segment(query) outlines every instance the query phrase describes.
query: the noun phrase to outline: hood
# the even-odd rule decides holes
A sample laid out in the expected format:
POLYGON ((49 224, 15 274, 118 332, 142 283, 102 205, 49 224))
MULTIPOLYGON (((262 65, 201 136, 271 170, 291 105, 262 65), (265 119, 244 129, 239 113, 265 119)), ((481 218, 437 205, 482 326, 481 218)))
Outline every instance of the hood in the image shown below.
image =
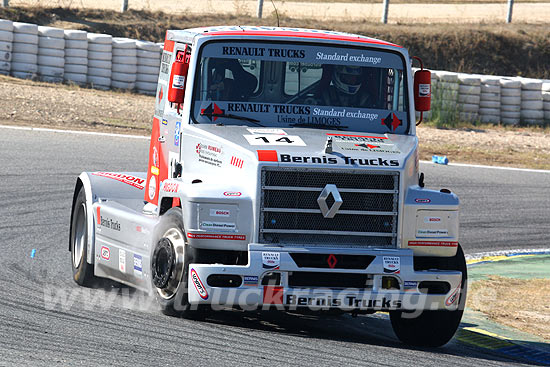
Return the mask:
POLYGON ((381 168, 403 168, 405 162, 409 156, 417 147, 417 137, 410 135, 382 134, 307 128, 269 128, 238 126, 222 126, 206 125, 192 125, 193 135, 202 135, 207 139, 215 141, 224 146, 229 145, 248 156, 254 156, 261 163, 292 165, 323 166, 329 165, 333 167, 338 166, 350 168, 372 167, 381 168))

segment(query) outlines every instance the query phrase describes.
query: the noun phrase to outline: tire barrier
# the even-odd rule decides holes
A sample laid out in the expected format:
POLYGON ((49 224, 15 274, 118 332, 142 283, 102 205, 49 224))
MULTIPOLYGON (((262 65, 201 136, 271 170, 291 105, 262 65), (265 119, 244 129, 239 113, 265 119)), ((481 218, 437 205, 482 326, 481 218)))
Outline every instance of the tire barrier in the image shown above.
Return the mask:
POLYGON ((88 47, 87 83, 93 88, 104 90, 107 90, 111 88, 111 77, 112 73, 111 69, 112 63, 112 48, 113 38, 111 35, 92 33, 87 33, 88 47))
POLYGON ((65 49, 65 42, 63 29, 42 26, 38 26, 38 58, 37 62, 38 66, 38 72, 40 80, 55 83, 61 83, 64 81, 65 49))
POLYGON ((534 79, 521 78, 521 107, 520 114, 522 122, 532 125, 539 125, 544 123, 544 115, 542 95, 542 81, 534 79))
POLYGON ((145 94, 152 95, 156 94, 157 83, 162 51, 162 47, 155 43, 144 41, 136 41, 137 54, 136 87, 139 92, 145 94))
POLYGON ((32 79, 38 74, 38 45, 39 41, 38 30, 38 25, 18 22, 13 22, 13 48, 11 62, 11 74, 16 77, 26 79, 32 79))
POLYGON ((521 81, 513 78, 503 78, 500 80, 501 92, 501 123, 508 125, 516 125, 520 123, 521 115, 521 81))
POLYGON ((458 76, 459 83, 458 96, 459 101, 470 99, 473 103, 462 102, 459 106, 459 117, 460 121, 475 122, 479 120, 481 93, 481 80, 480 76, 459 73, 458 76))
POLYGON ((13 47, 13 21, 0 19, 0 74, 5 75, 9 75, 11 68, 12 55, 13 47))
POLYGON ((119 89, 131 90, 135 88, 136 83, 137 63, 137 55, 136 40, 125 38, 112 38, 112 65, 111 69, 112 73, 112 80, 111 87, 119 89))
POLYGON ((64 56, 65 60, 64 69, 64 82, 73 83, 83 86, 87 84, 88 60, 88 45, 87 32, 79 30, 64 30, 65 49, 64 56))
POLYGON ((501 95, 500 78, 496 77, 481 75, 481 85, 479 117, 481 123, 499 123, 500 121, 501 95))
POLYGON ((542 86, 542 89, 543 107, 545 124, 550 124, 550 81, 545 81, 542 86))
POLYGON ((445 71, 439 71, 437 70, 432 72, 432 104, 431 115, 427 116, 428 119, 436 120, 444 123, 456 121, 458 120, 458 93, 459 87, 458 74, 445 71))
MULTIPOLYGON (((42 80, 54 82, 64 81, 106 90, 112 88, 136 91, 143 94, 155 95, 164 44, 124 38, 114 38, 110 35, 91 33, 79 30, 65 30, 0 19, 0 74, 29 79, 38 77, 42 80)), ((550 80, 542 80, 514 77, 479 75, 432 70, 432 110, 424 114, 424 119, 446 123, 455 123, 459 121, 516 125, 520 123, 529 124, 550 124, 550 80)))

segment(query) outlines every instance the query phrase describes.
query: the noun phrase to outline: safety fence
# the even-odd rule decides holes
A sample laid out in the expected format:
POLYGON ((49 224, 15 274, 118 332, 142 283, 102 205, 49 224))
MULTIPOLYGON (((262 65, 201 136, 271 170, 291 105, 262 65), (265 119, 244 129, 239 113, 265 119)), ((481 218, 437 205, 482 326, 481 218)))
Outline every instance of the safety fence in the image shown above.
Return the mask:
MULTIPOLYGON (((49 82, 66 82, 105 90, 110 89, 132 90, 151 95, 155 95, 161 60, 162 44, 76 30, 66 30, 0 19, 0 73, 26 79, 37 79, 49 82)), ((426 117, 437 121, 448 122, 464 121, 515 125, 522 123, 541 125, 550 123, 550 81, 523 78, 465 74, 437 70, 432 72, 432 110, 426 117)))

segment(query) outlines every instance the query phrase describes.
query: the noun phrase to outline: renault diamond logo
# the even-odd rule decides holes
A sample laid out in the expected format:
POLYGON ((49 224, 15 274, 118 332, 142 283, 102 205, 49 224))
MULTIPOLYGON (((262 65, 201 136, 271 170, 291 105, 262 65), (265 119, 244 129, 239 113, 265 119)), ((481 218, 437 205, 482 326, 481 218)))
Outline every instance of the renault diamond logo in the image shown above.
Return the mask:
POLYGON ((337 188, 335 184, 327 184, 322 191, 320 195, 317 200, 318 204, 320 208, 321 212, 325 218, 333 218, 336 214, 341 205, 342 205, 343 201, 337 188), (330 209, 327 204, 327 200, 331 195, 334 201, 330 209))

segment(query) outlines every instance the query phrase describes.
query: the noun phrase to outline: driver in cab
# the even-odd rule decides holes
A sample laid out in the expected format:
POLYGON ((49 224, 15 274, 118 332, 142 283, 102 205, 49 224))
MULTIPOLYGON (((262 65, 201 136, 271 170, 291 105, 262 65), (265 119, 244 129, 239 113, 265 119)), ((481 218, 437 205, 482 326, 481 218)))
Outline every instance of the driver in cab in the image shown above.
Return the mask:
POLYGON ((339 65, 335 65, 333 69, 330 85, 322 90, 320 98, 320 104, 328 106, 355 107, 373 107, 374 103, 367 92, 367 84, 361 67, 357 66, 339 65))

